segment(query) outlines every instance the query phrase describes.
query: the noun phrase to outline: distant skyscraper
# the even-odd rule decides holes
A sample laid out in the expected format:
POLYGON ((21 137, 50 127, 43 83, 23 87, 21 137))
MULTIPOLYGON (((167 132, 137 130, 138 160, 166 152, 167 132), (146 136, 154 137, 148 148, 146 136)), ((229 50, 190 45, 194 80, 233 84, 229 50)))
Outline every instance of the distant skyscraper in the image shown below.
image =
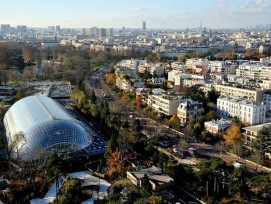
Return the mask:
POLYGON ((113 28, 109 28, 108 37, 113 37, 113 28))
POLYGON ((51 32, 55 32, 55 26, 48 26, 48 31, 51 32))
POLYGON ((23 33, 27 32, 27 26, 23 25, 17 25, 17 32, 23 33))
POLYGON ((11 28, 9 24, 1 24, 1 31, 2 33, 6 33, 10 32, 11 28))
POLYGON ((85 28, 81 28, 80 30, 80 34, 83 35, 87 34, 86 33, 86 29, 85 28))
POLYGON ((99 37, 106 37, 106 28, 100 28, 99 31, 99 37))
POLYGON ((144 20, 142 24, 142 29, 145 34, 146 31, 146 22, 144 20))
POLYGON ((97 36, 99 32, 98 28, 96 27, 92 27, 91 29, 90 27, 89 34, 91 36, 97 36))
POLYGON ((60 25, 57 25, 56 28, 56 32, 59 32, 60 30, 60 25))

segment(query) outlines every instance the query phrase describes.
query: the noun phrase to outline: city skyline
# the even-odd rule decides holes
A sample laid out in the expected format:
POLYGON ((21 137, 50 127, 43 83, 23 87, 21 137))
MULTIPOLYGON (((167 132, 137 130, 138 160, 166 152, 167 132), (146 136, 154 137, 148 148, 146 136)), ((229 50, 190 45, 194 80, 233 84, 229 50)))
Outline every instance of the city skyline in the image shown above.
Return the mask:
POLYGON ((50 0, 45 1, 43 0, 38 1, 30 0, 21 1, 17 0, 1 1, 0 16, 0 24, 11 24, 11 26, 22 25, 26 25, 29 27, 47 27, 51 25, 59 25, 66 28, 98 27, 113 28, 129 27, 130 28, 142 28, 142 22, 146 20, 147 28, 159 28, 182 29, 189 27, 199 27, 202 23, 202 27, 215 28, 244 28, 261 24, 270 24, 269 20, 271 16, 270 12, 271 6, 271 0, 192 0, 194 1, 184 0, 180 1, 176 0, 159 0, 155 1, 151 0, 147 1, 139 0, 135 1, 113 0, 99 0, 95 1, 81 0, 60 0, 56 1, 50 0))

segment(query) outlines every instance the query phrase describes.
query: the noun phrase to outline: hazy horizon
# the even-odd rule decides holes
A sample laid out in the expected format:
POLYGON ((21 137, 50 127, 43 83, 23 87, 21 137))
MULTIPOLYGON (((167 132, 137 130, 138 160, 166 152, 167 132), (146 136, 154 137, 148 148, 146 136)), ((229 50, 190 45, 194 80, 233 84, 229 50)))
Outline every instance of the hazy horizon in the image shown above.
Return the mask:
POLYGON ((63 28, 88 28, 92 27, 119 28, 125 27, 130 28, 142 28, 142 22, 146 20, 147 28, 168 29, 177 29, 179 30, 187 28, 204 27, 219 29, 223 29, 227 28, 231 29, 244 28, 261 24, 263 25, 270 24, 271 11, 271 0, 155 0, 146 1, 142 0, 59 0, 41 0, 37 1, 33 0, 10 0, 1 2, 0 15, 0 24, 9 24, 13 27, 19 25, 26 25, 29 27, 46 28, 49 26, 54 26, 59 25, 63 28))

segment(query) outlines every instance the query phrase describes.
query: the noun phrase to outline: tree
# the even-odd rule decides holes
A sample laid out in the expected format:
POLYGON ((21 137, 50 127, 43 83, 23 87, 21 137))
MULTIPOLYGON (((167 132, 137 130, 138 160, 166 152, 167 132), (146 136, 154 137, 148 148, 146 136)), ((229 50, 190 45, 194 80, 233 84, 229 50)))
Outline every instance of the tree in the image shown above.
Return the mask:
POLYGON ((112 179, 115 179, 123 174, 124 170, 124 166, 123 161, 121 158, 121 152, 117 150, 111 154, 107 160, 108 172, 107 172, 109 177, 112 179))
POLYGON ((33 46, 31 45, 25 45, 23 48, 23 56, 24 60, 28 62, 29 66, 30 64, 30 62, 34 60, 35 56, 35 51, 33 46))
POLYGON ((160 196, 150 196, 149 199, 149 203, 152 204, 162 204, 163 202, 162 201, 162 197, 160 196))
POLYGON ((10 65, 11 59, 13 56, 13 51, 14 51, 11 45, 7 43, 0 43, 0 68, 3 69, 1 68, 6 68, 10 65))
POLYGON ((180 121, 178 117, 177 118, 177 114, 175 114, 170 118, 169 123, 169 125, 178 126, 180 123, 180 121))
POLYGON ((29 80, 32 76, 32 72, 29 70, 24 70, 23 76, 25 80, 26 79, 29 80))
POLYGON ((141 129, 141 124, 139 119, 135 119, 133 123, 133 129, 135 132, 139 132, 141 129))
POLYGON ((263 161, 265 157, 265 153, 267 153, 271 151, 271 126, 269 126, 265 125, 259 130, 255 140, 252 142, 252 146, 255 150, 257 154, 258 153, 262 160, 263 161))
POLYGON ((196 137, 199 137, 202 130, 201 124, 198 122, 194 125, 193 129, 194 127, 194 133, 196 137))
POLYGON ((210 110, 212 111, 209 111, 206 115, 205 119, 206 121, 210 121, 217 118, 216 112, 214 110, 210 110))
POLYGON ((239 145, 241 144, 241 140, 242 136, 240 129, 240 126, 236 125, 231 126, 227 131, 226 134, 223 135, 223 137, 225 140, 226 144, 231 145, 231 146, 234 145, 239 145))
POLYGON ((108 143, 107 148, 105 154, 104 153, 105 158, 109 157, 113 152, 115 152, 118 146, 117 141, 117 136, 114 134, 113 134, 110 139, 108 143))
POLYGON ((107 84, 110 86, 112 86, 116 85, 116 78, 114 73, 110 74, 107 74, 105 75, 106 83, 107 84))
POLYGON ((100 117, 103 123, 104 122, 105 122, 108 117, 110 113, 109 109, 109 105, 108 102, 102 102, 101 105, 100 117))
POLYGON ((11 157, 19 159, 20 152, 22 148, 23 148, 26 143, 26 141, 25 136, 23 132, 18 132, 20 133, 17 133, 13 135, 10 143, 9 144, 9 153, 11 157))
POLYGON ((138 95, 135 100, 134 102, 134 106, 135 105, 139 107, 142 107, 142 96, 140 95, 138 95))
POLYGON ((94 89, 92 89, 90 93, 90 96, 89 96, 91 103, 95 103, 97 100, 97 99, 94 89))
POLYGON ((201 88, 200 90, 200 85, 192 85, 194 86, 187 87, 184 91, 184 98, 189 98, 195 101, 197 101, 203 103, 203 105, 205 105, 207 101, 205 95, 205 94, 201 88))
POLYGON ((186 61, 186 55, 185 54, 181 54, 178 56, 178 60, 181 60, 184 64, 186 61))
POLYGON ((214 87, 212 87, 212 88, 209 92, 208 90, 207 98, 208 102, 211 102, 215 104, 217 103, 217 99, 218 99, 220 95, 219 92, 214 89, 214 87))
POLYGON ((178 143, 178 150, 181 151, 182 158, 184 158, 184 151, 187 151, 189 146, 187 142, 185 140, 181 139, 178 143))
POLYGON ((270 191, 271 185, 271 179, 270 175, 259 175, 255 176, 251 179, 248 182, 248 186, 250 191, 261 198, 270 203, 271 199, 271 195, 270 191))

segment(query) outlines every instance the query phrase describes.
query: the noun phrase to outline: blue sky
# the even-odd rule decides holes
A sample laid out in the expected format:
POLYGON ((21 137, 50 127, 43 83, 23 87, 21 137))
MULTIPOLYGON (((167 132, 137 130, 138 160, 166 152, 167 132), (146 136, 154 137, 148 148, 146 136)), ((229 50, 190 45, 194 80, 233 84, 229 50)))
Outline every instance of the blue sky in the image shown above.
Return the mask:
POLYGON ((146 21, 148 28, 164 28, 181 29, 189 27, 199 27, 201 19, 203 27, 214 28, 242 28, 259 24, 267 24, 271 23, 271 0, 0 0, 0 24, 11 24, 12 26, 21 25, 26 25, 30 27, 46 27, 49 25, 59 25, 64 28, 65 27, 71 28, 92 27, 120 28, 124 26, 128 28, 138 28, 142 27, 142 21, 146 21))

